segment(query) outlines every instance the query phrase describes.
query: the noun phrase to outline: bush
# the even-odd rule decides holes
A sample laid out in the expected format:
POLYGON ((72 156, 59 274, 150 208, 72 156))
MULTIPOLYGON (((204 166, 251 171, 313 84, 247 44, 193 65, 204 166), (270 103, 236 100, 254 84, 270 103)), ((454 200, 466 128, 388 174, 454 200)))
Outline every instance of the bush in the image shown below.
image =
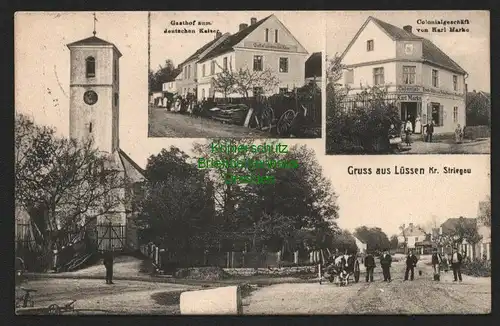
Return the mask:
POLYGON ((399 110, 394 105, 377 102, 372 105, 356 108, 348 111, 342 110, 335 110, 335 113, 327 118, 327 154, 346 154, 363 153, 367 154, 386 153, 390 150, 388 132, 391 124, 395 124, 396 130, 400 130, 401 124, 399 110))
POLYGON ((476 259, 472 261, 465 261, 463 264, 462 270, 464 274, 472 276, 481 277, 491 277, 491 261, 476 259))

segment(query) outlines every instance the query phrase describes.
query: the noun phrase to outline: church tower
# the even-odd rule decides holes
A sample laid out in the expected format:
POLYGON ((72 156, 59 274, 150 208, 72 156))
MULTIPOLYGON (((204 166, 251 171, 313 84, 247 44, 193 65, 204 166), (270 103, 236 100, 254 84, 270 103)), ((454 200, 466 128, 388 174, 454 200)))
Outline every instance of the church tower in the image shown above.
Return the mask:
POLYGON ((119 59, 122 55, 115 45, 95 36, 96 32, 94 27, 94 36, 68 44, 70 52, 70 138, 83 140, 92 137, 95 145, 101 152, 113 153, 119 149, 119 59))

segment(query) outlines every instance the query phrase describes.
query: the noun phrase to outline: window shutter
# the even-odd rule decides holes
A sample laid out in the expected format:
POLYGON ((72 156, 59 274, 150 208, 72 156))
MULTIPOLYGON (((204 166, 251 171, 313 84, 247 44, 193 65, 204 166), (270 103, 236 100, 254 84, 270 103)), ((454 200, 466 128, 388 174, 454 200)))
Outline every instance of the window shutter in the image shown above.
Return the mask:
POLYGON ((440 105, 439 110, 440 110, 439 113, 439 126, 443 126, 444 116, 444 109, 443 105, 440 105))

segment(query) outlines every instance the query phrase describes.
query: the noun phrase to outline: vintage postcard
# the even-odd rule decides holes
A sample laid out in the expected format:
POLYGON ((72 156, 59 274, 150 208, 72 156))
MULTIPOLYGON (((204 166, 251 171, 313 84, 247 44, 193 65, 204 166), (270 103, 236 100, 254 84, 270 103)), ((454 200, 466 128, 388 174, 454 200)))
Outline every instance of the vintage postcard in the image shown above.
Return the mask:
POLYGON ((390 143, 385 125, 389 112, 397 125, 409 124, 410 150, 403 145, 401 152, 477 153, 489 147, 489 66, 484 58, 487 14, 476 12, 419 13, 349 12, 18 12, 15 16, 15 292, 12 297, 18 315, 237 315, 484 314, 491 313, 491 224, 490 155, 334 155, 353 145, 349 135, 365 135, 390 143), (459 22, 470 31, 433 35, 430 19, 459 22), (360 80, 369 81, 402 81, 380 92, 357 87, 360 80), (436 122, 428 141, 420 139, 429 116, 436 122), (360 106, 357 97, 349 101, 350 91, 368 96, 369 107, 360 106), (436 69, 442 89, 425 84, 436 69), (436 66, 440 60, 455 62, 453 67, 436 66), (472 94, 477 95, 475 105, 463 104, 472 94), (234 81, 224 94, 221 81, 234 81), (274 81, 268 89, 254 81, 274 81), (326 110, 327 118, 325 136, 321 116, 326 110), (415 50, 409 59, 395 57, 415 50), (325 153, 325 143, 338 149, 325 153), (466 128, 454 138, 457 125, 466 128), (434 57, 421 58, 430 48, 434 57), (464 48, 477 58, 469 61, 464 48), (346 89, 344 78, 355 81, 346 89), (376 67, 364 66, 363 57, 376 67), (248 81, 244 95, 240 83, 248 81), (364 55, 367 49, 379 58, 364 55))
POLYGON ((153 137, 177 137, 200 138, 206 137, 301 138, 321 138, 322 114, 321 102, 322 54, 324 47, 324 20, 321 12, 255 12, 247 11, 215 12, 152 12, 150 18, 149 125, 148 136, 153 137))
POLYGON ((381 154, 385 153, 428 154, 490 154, 490 109, 491 105, 490 86, 490 34, 489 11, 409 11, 387 12, 382 11, 362 12, 329 12, 326 17, 327 25, 326 53, 328 57, 327 112, 328 122, 326 128, 327 154, 381 154))

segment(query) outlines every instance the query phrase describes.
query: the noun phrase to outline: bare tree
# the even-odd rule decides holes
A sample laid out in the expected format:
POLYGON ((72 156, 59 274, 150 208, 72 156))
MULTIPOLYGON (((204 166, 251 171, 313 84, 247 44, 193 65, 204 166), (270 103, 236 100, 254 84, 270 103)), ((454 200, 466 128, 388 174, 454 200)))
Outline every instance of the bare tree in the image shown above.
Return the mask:
POLYGON ((403 225, 399 226, 399 230, 401 231, 401 236, 402 236, 404 240, 403 244, 405 253, 406 255, 408 244, 408 238, 406 234, 406 226, 405 224, 401 224, 403 225))
POLYGON ((52 130, 37 126, 23 116, 16 116, 16 141, 15 145, 16 153, 16 204, 24 208, 30 214, 30 221, 38 244, 46 250, 50 250, 60 245, 67 237, 67 233, 92 222, 101 216, 123 213, 125 181, 121 171, 114 166, 108 157, 96 150, 91 139, 83 143, 67 139, 55 137, 52 130), (30 167, 36 167, 29 171, 25 169, 30 167), (27 143, 34 147, 26 147, 27 143))
POLYGON ((215 91, 218 92, 223 93, 225 99, 230 94, 235 93, 235 88, 236 82, 231 63, 230 62, 229 69, 225 69, 216 63, 221 71, 217 73, 215 77, 212 77, 212 85, 215 91))
POLYGON ((491 198, 492 197, 488 196, 485 202, 480 203, 481 207, 480 213, 478 217, 478 218, 484 225, 492 227, 491 226, 491 198))

